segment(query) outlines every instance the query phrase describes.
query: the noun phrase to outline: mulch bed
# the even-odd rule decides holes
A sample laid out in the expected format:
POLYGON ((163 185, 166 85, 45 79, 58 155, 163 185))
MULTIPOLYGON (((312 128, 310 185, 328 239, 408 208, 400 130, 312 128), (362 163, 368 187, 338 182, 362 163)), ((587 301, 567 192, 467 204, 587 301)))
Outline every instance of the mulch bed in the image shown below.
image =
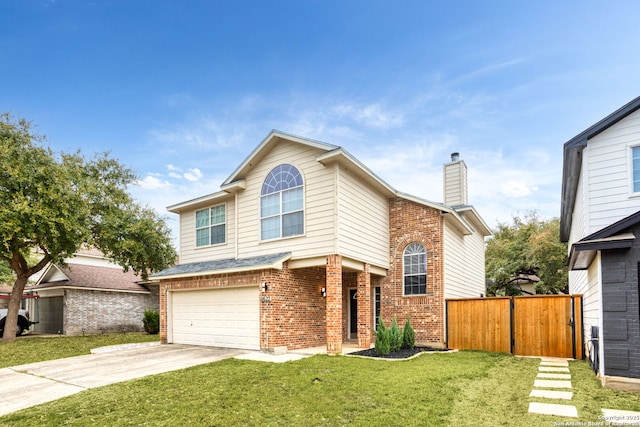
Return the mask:
POLYGON ((392 352, 386 356, 379 356, 374 348, 359 351, 350 353, 350 355, 362 356, 369 357, 377 358, 394 359, 406 359, 414 356, 422 352, 445 352, 451 350, 444 348, 418 347, 415 347, 412 349, 402 349, 396 352, 392 352))

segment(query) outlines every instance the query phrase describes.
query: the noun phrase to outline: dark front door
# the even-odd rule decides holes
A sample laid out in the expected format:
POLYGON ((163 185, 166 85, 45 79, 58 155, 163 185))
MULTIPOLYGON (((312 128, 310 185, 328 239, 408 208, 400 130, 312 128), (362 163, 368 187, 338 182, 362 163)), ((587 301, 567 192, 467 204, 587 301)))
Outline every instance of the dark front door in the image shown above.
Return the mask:
POLYGON ((357 289, 350 289, 349 292, 349 339, 357 339, 357 289))

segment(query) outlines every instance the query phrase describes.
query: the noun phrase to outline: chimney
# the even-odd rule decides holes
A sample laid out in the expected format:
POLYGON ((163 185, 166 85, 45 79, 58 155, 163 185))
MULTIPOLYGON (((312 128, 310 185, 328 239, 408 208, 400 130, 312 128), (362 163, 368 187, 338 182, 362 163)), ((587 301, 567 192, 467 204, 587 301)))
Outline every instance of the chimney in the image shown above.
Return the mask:
POLYGON ((460 159, 460 155, 457 151, 451 154, 451 162, 444 164, 443 177, 443 185, 444 205, 451 206, 468 205, 467 173, 467 168, 465 162, 460 159))

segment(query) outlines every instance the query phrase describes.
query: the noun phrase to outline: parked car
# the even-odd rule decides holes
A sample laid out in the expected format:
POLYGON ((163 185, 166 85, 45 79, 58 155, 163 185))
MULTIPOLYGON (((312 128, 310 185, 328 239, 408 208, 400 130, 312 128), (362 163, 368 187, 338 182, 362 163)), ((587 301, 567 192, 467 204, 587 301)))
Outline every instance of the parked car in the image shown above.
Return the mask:
MULTIPOLYGON (((24 331, 29 330, 30 325, 33 323, 29 321, 29 312, 26 310, 20 309, 18 315, 18 324, 16 330, 16 336, 20 336, 24 331)), ((0 337, 3 335, 5 326, 8 309, 0 309, 0 337)))

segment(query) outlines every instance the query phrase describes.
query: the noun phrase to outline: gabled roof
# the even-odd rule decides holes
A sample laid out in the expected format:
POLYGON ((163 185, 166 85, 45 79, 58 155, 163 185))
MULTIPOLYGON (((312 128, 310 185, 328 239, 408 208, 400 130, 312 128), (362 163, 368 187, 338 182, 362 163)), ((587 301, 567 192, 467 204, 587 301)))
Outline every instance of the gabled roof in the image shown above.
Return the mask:
POLYGON ((292 141, 297 143, 325 151, 316 156, 316 161, 324 165, 336 162, 345 166, 387 197, 397 197, 407 199, 426 206, 441 210, 445 214, 449 214, 456 225, 460 229, 466 234, 471 234, 472 229, 460 213, 467 212, 471 215, 476 223, 480 225, 480 233, 484 236, 491 235, 491 230, 471 205, 456 207, 447 206, 441 203, 433 202, 397 191, 342 147, 293 135, 277 130, 272 130, 223 183, 221 187, 222 191, 203 196, 198 198, 172 205, 167 207, 170 212, 177 213, 187 209, 193 209, 225 199, 233 192, 246 188, 245 178, 253 166, 265 157, 272 148, 282 140, 292 141))
POLYGON ((239 179, 243 179, 251 167, 264 158, 269 151, 274 146, 282 139, 296 142, 300 144, 316 148, 327 151, 331 151, 340 148, 340 147, 322 142, 289 134, 276 130, 272 130, 267 136, 245 159, 222 184, 223 187, 231 184, 239 179))
POLYGON ((637 212, 602 229, 585 237, 572 245, 569 257, 569 266, 570 270, 583 270, 588 268, 599 250, 624 249, 632 247, 635 235, 627 230, 635 226, 640 223, 640 211, 637 212))
POLYGON ((152 280, 190 277, 196 274, 200 275, 243 272, 246 271, 270 269, 282 269, 283 262, 291 258, 291 252, 273 254, 239 259, 232 258, 176 265, 156 273, 150 276, 152 280))
POLYGON ((125 272, 120 268, 80 264, 75 264, 68 261, 68 267, 59 267, 53 264, 49 265, 44 273, 39 279, 34 286, 29 287, 29 290, 34 290, 58 288, 69 288, 118 292, 150 293, 148 289, 139 284, 141 278, 131 271, 125 272))
POLYGON ((587 145, 589 139, 591 139, 628 116, 640 108, 640 96, 630 102, 569 140, 564 144, 563 155, 563 171, 561 201, 561 213, 560 238, 562 242, 567 242, 569 238, 576 196, 578 182, 580 175, 582 163, 582 152, 587 145))

